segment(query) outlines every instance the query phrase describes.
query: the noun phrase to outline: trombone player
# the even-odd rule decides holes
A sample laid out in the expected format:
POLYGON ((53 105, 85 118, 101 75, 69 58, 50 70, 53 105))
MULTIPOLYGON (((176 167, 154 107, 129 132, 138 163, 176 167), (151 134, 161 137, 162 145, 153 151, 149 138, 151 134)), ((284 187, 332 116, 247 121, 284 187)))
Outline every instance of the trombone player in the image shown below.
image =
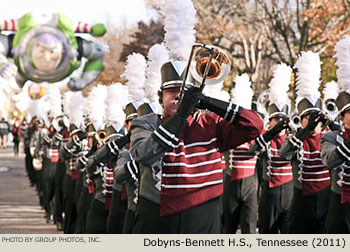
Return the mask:
MULTIPOLYGON (((171 60, 161 67, 162 79, 159 95, 164 111, 162 118, 154 113, 143 116, 134 120, 131 126, 131 145, 130 152, 134 159, 139 162, 140 176, 140 183, 138 207, 142 205, 152 207, 160 215, 159 224, 161 233, 220 233, 220 207, 219 197, 223 192, 223 175, 224 163, 222 162, 223 152, 255 138, 259 135, 263 127, 263 123, 255 112, 227 102, 204 96, 201 92, 201 88, 190 85, 191 81, 186 81, 190 67, 185 68, 186 62, 171 60), (213 113, 195 113, 196 108, 208 110, 213 113), (153 170, 161 171, 161 176, 154 176, 153 170), (184 71, 178 72, 180 63, 184 71)), ((192 58, 196 59, 195 65, 196 73, 190 73, 194 76, 200 76, 197 81, 204 82, 205 78, 213 82, 219 78, 226 78, 223 74, 227 69, 223 62, 227 62, 228 58, 218 61, 224 54, 219 57, 206 58, 196 57, 200 55, 208 55, 202 50, 218 53, 220 49, 202 46, 193 46, 192 58)), ((136 210, 136 227, 138 220, 143 219, 146 223, 144 215, 136 210)), ((147 229, 137 229, 136 232, 145 233, 147 229)), ((155 226, 154 222, 147 224, 155 226)))

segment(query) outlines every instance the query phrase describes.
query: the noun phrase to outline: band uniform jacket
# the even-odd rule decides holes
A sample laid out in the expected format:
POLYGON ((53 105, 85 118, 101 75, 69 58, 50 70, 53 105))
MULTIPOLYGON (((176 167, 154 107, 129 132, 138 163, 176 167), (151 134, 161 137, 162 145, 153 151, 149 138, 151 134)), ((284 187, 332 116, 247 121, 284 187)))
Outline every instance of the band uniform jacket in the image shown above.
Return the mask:
POLYGON ((127 208, 132 211, 136 210, 137 199, 138 181, 136 172, 133 172, 133 170, 130 166, 126 168, 128 162, 133 160, 132 159, 131 155, 128 150, 123 150, 125 151, 120 152, 116 167, 115 166, 114 179, 115 183, 119 184, 123 183, 125 184, 127 199, 127 208), (131 169, 127 171, 126 169, 131 169), (131 178, 134 177, 134 179, 131 178))
POLYGON ((302 142, 293 135, 289 136, 285 139, 283 144, 279 151, 281 157, 287 160, 291 160, 293 173, 293 183, 295 187, 303 191, 303 195, 311 195, 321 191, 326 188, 330 186, 330 177, 328 169, 322 162, 321 157, 321 150, 320 141, 323 133, 320 134, 309 136, 302 142))
MULTIPOLYGON (((344 161, 344 157, 339 156, 339 154, 335 151, 343 145, 344 141, 343 135, 344 135, 342 131, 334 131, 324 135, 321 140, 321 155, 323 163, 330 169, 331 179, 331 191, 341 196, 342 190, 350 187, 350 167, 348 162, 348 164, 344 161)), ((346 198, 349 198, 349 192, 346 192, 346 198)), ((346 201, 344 195, 342 195, 343 202, 346 201)), ((345 153, 340 149, 341 152, 345 153)))
POLYGON ((156 203, 160 203, 160 215, 162 216, 174 214, 191 208, 221 195, 223 191, 223 172, 225 165, 222 161, 223 153, 257 137, 263 128, 263 124, 259 117, 254 111, 242 109, 236 124, 231 124, 219 116, 213 113, 207 113, 196 116, 190 115, 187 119, 187 124, 178 139, 178 143, 172 151, 168 151, 150 135, 161 125, 161 118, 155 114, 149 114, 133 120, 131 127, 131 147, 130 151, 134 159, 139 162, 140 176, 139 195, 156 203))
POLYGON ((293 178, 291 162, 280 157, 279 148, 282 146, 284 139, 288 136, 285 134, 281 136, 277 135, 272 138, 267 144, 261 134, 250 147, 250 151, 256 153, 262 161, 261 162, 263 170, 262 179, 269 182, 269 188, 274 187, 290 182, 293 178))
POLYGON ((255 175, 255 170, 256 166, 257 158, 255 153, 250 151, 250 147, 253 141, 243 143, 243 144, 225 153, 226 167, 225 171, 228 176, 230 176, 230 181, 234 181, 255 175))

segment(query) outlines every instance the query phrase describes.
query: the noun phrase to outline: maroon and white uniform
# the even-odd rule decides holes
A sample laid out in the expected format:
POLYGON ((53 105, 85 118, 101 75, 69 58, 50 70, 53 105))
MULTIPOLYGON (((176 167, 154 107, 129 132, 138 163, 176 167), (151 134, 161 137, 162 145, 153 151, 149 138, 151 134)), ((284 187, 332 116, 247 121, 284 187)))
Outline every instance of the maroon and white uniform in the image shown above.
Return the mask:
POLYGON ((234 149, 230 150, 228 156, 228 167, 231 172, 231 176, 230 181, 233 181, 247 177, 252 176, 255 174, 255 168, 257 160, 257 158, 254 152, 249 151, 249 149, 252 143, 252 141, 250 141, 239 146, 234 149))
POLYGON ((321 148, 320 141, 324 133, 320 133, 318 134, 310 135, 303 141, 297 138, 296 135, 286 138, 283 145, 280 150, 280 155, 286 159, 291 160, 293 169, 293 176, 294 192, 291 210, 291 218, 290 229, 291 233, 324 233, 330 198, 330 176, 328 168, 322 163, 321 156, 321 148))
POLYGON ((293 188, 292 177, 293 179, 291 161, 285 159, 280 156, 280 152, 279 150, 287 136, 286 134, 281 135, 277 134, 270 141, 266 142, 262 134, 260 135, 251 146, 250 150, 258 154, 261 162, 262 169, 261 194, 259 202, 259 218, 260 222, 259 229, 259 233, 289 233, 289 221, 290 211, 293 194, 293 188))
POLYGON ((239 146, 243 143, 255 138, 260 132, 262 128, 262 123, 258 116, 255 112, 249 110, 243 109, 240 115, 240 119, 233 125, 223 119, 215 114, 211 113, 203 114, 196 121, 191 115, 187 120, 187 124, 172 151, 164 154, 162 166, 161 193, 161 205, 160 212, 161 216, 174 214, 185 210, 217 197, 223 193, 223 170, 225 167, 222 161, 223 152, 239 146))
POLYGON ((228 151, 225 155, 226 159, 226 167, 224 183, 223 210, 224 229, 225 233, 236 233, 240 224, 241 228, 241 232, 245 234, 256 233, 256 227, 258 215, 258 204, 257 195, 258 183, 255 171, 257 160, 256 153, 249 151, 252 141, 250 141, 240 145, 237 147, 228 151))
POLYGON ((350 137, 350 129, 345 127, 344 131, 334 131, 324 135, 321 141, 323 163, 329 167, 331 175, 331 194, 330 205, 327 220, 327 233, 334 233, 338 234, 350 232, 350 151, 345 143, 350 137))

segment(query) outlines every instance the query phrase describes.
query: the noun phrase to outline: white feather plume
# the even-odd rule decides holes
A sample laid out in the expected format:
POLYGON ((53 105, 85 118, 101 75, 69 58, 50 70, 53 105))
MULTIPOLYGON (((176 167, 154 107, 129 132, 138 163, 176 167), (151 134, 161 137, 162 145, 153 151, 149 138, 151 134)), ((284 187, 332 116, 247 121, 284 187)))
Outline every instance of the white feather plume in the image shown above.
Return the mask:
POLYGON ((335 45, 335 49, 334 47, 336 53, 334 57, 337 59, 335 64, 338 68, 336 72, 337 73, 338 83, 340 87, 341 91, 346 91, 350 94, 350 61, 349 63, 350 55, 350 35, 346 35, 335 45))
POLYGON ((296 83, 297 103, 302 99, 307 97, 315 99, 320 97, 320 94, 318 90, 320 84, 321 68, 322 63, 318 54, 310 51, 303 51, 295 64, 294 68, 298 70, 296 74, 296 83))
POLYGON ((231 91, 231 102, 242 107, 247 109, 251 109, 252 100, 253 96, 253 91, 251 87, 251 82, 248 75, 246 73, 239 76, 236 76, 234 82, 235 80, 235 86, 231 91))
POLYGON ((28 112, 29 117, 32 118, 35 116, 39 119, 42 120, 46 120, 45 111, 44 112, 46 105, 47 105, 45 100, 46 98, 45 96, 39 99, 34 99, 36 100, 31 99, 30 102, 28 112))
POLYGON ((63 111, 65 115, 69 116, 70 112, 70 101, 72 97, 73 93, 72 91, 68 91, 64 93, 62 100, 63 107, 63 111))
POLYGON ((50 88, 49 99, 49 103, 51 108, 50 109, 50 114, 54 117, 56 117, 62 114, 61 101, 61 97, 60 90, 56 87, 52 87, 50 88))
POLYGON ((116 123, 123 125, 125 118, 125 114, 123 108, 127 103, 128 101, 127 97, 128 95, 127 91, 121 83, 116 83, 112 84, 107 87, 108 91, 106 102, 106 120, 107 122, 116 123))
POLYGON ((170 52, 170 59, 175 60, 188 60, 192 46, 195 42, 195 32, 194 27, 197 22, 196 15, 196 11, 191 0, 165 0, 164 8, 165 18, 164 24, 165 34, 165 41, 166 45, 170 52))
POLYGON ((83 103, 82 101, 83 105, 83 115, 87 117, 88 115, 88 98, 83 96, 83 103))
POLYGON ((107 94, 107 86, 103 85, 98 85, 94 87, 93 87, 88 96, 88 111, 89 117, 92 122, 93 123, 96 130, 98 130, 102 125, 105 118, 105 112, 106 108, 105 101, 107 94))
POLYGON ((287 92, 288 92, 291 79, 292 72, 292 68, 288 66, 284 63, 281 63, 276 66, 274 70, 273 77, 270 83, 269 87, 270 91, 269 96, 270 103, 278 106, 282 106, 289 103, 289 100, 287 92))
POLYGON ((37 116, 41 113, 40 112, 39 100, 33 100, 31 99, 29 103, 28 114, 29 118, 34 118, 32 117, 37 116))
POLYGON ((124 73, 123 73, 122 77, 126 78, 127 80, 126 84, 128 88, 129 96, 130 101, 143 101, 143 100, 145 96, 144 84, 146 79, 145 75, 146 67, 146 61, 144 56, 138 53, 131 53, 127 58, 125 69, 124 73))
POLYGON ((69 112, 70 110, 69 119, 70 124, 73 124, 79 128, 81 126, 83 119, 83 99, 82 92, 74 92, 72 95, 69 106, 70 107, 69 112))
POLYGON ((213 85, 205 85, 204 89, 203 90, 203 94, 210 97, 218 99, 224 101, 229 102, 230 98, 230 94, 227 91, 223 90, 223 82, 213 85))
POLYGON ((144 86, 145 88, 146 98, 147 98, 149 102, 156 102, 158 101, 158 97, 157 93, 160 87, 161 83, 161 66, 169 60, 168 50, 166 48, 163 44, 154 44, 150 49, 148 53, 148 59, 146 71, 146 81, 144 86))
POLYGON ((325 84, 325 86, 324 91, 323 89, 324 99, 325 101, 329 99, 334 99, 335 101, 337 97, 339 92, 339 88, 338 84, 334 81, 332 81, 325 84))

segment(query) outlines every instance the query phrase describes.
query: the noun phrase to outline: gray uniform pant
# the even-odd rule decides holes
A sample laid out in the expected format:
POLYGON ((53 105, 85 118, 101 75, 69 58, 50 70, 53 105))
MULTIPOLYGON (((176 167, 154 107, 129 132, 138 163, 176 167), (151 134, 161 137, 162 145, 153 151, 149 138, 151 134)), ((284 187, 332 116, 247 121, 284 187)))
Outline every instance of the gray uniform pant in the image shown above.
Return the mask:
POLYGON ((269 188, 269 182, 264 180, 262 183, 262 189, 261 196, 259 204, 259 233, 266 234, 275 234, 280 233, 285 234, 289 233, 290 210, 293 194, 293 181, 271 188, 269 188))
POLYGON ((254 175, 249 177, 237 180, 230 182, 230 176, 224 174, 225 177, 224 182, 223 209, 223 220, 224 232, 228 234, 232 234, 236 233, 239 225, 240 225, 242 234, 255 234, 256 230, 258 214, 257 189, 257 179, 254 175))
POLYGON ((330 199, 330 187, 314 194, 305 196, 302 195, 302 190, 294 188, 294 193, 292 201, 291 209, 290 228, 290 233, 295 234, 319 234, 326 233, 326 221, 330 199))
POLYGON ((328 212, 327 223, 327 233, 334 234, 349 234, 350 232, 350 203, 347 203, 341 204, 341 195, 333 192, 331 192, 330 204, 328 212))

